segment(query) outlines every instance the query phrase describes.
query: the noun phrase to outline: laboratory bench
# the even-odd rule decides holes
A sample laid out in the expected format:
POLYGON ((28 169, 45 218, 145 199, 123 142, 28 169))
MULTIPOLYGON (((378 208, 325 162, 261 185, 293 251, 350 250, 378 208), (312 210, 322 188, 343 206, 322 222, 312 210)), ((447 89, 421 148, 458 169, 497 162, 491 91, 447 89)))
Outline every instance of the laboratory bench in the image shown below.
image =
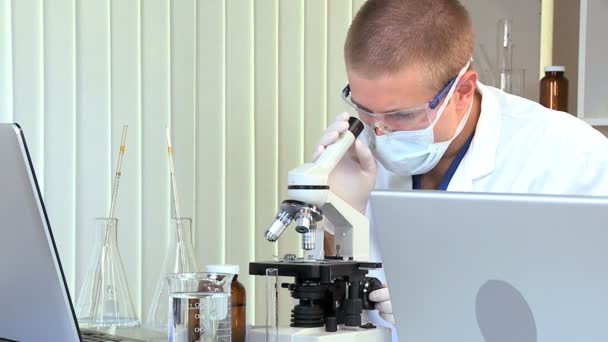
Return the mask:
POLYGON ((168 339, 166 333, 162 333, 157 331, 147 329, 140 327, 121 327, 121 328, 95 329, 81 329, 82 331, 99 332, 109 334, 113 336, 133 339, 142 341, 153 342, 166 342, 168 339))

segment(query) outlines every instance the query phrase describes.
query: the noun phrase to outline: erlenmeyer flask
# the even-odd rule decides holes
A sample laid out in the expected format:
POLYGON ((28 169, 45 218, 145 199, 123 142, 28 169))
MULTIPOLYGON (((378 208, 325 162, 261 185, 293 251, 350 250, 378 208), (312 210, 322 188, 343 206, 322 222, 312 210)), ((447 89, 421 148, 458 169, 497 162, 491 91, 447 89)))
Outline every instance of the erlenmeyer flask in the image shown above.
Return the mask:
POLYGON ((155 293, 146 319, 146 327, 151 329, 158 330, 167 331, 168 325, 168 304, 169 298, 166 280, 166 276, 170 274, 181 273, 195 273, 200 272, 199 266, 193 245, 191 231, 191 218, 174 218, 171 222, 171 230, 169 236, 166 253, 161 272, 158 276, 155 293))
POLYGON ((80 326, 86 328, 129 327, 141 325, 135 313, 134 306, 131 298, 125 273, 117 243, 117 219, 100 218, 96 220, 97 233, 94 251, 84 284, 79 295, 76 308, 77 316, 80 326))

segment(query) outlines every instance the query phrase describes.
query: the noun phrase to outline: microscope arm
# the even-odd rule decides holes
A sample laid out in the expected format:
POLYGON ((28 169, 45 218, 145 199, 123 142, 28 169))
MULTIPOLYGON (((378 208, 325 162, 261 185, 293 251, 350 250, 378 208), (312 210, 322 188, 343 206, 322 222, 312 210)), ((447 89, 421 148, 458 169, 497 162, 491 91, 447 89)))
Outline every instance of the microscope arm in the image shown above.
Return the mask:
MULTIPOLYGON (((327 201, 322 207, 324 215, 324 220, 329 220, 334 229, 333 236, 334 250, 340 256, 352 256, 356 260, 369 260, 370 237, 369 222, 366 216, 358 211, 332 192, 328 190, 327 195, 327 201)), ((326 250, 333 250, 330 248, 323 248, 326 250)))
POLYGON ((284 230, 292 221, 296 221, 296 231, 302 234, 302 248, 306 251, 316 250, 316 241, 317 224, 327 219, 335 229, 334 235, 335 251, 339 256, 352 257, 362 260, 367 260, 369 256, 369 223, 366 217, 332 192, 328 181, 329 175, 348 151, 364 128, 363 123, 352 116, 349 120, 349 129, 341 134, 334 143, 326 147, 324 152, 314 162, 304 164, 288 172, 288 200, 282 202, 274 221, 265 232, 266 239, 270 241, 276 241, 284 230))

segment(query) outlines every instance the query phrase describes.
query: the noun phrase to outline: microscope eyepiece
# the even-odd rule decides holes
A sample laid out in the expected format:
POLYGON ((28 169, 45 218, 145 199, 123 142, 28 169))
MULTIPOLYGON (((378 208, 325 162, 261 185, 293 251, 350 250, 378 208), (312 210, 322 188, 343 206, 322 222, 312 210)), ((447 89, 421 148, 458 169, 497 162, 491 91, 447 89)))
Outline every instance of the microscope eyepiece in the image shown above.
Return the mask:
POLYGON ((363 124, 360 120, 355 117, 350 117, 348 121, 349 123, 349 131, 357 138, 364 129, 364 125, 363 124))

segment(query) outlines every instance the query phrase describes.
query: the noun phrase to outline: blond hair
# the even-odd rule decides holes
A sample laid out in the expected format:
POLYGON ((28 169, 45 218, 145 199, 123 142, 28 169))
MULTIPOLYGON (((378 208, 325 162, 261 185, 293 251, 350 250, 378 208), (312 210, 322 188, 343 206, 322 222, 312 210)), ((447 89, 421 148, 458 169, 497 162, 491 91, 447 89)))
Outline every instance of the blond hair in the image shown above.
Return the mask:
POLYGON ((413 66, 421 67, 427 79, 427 86, 439 90, 463 68, 472 56, 474 47, 474 31, 469 13, 458 0, 367 0, 355 17, 349 29, 344 48, 346 68, 370 77, 398 72, 413 66))

